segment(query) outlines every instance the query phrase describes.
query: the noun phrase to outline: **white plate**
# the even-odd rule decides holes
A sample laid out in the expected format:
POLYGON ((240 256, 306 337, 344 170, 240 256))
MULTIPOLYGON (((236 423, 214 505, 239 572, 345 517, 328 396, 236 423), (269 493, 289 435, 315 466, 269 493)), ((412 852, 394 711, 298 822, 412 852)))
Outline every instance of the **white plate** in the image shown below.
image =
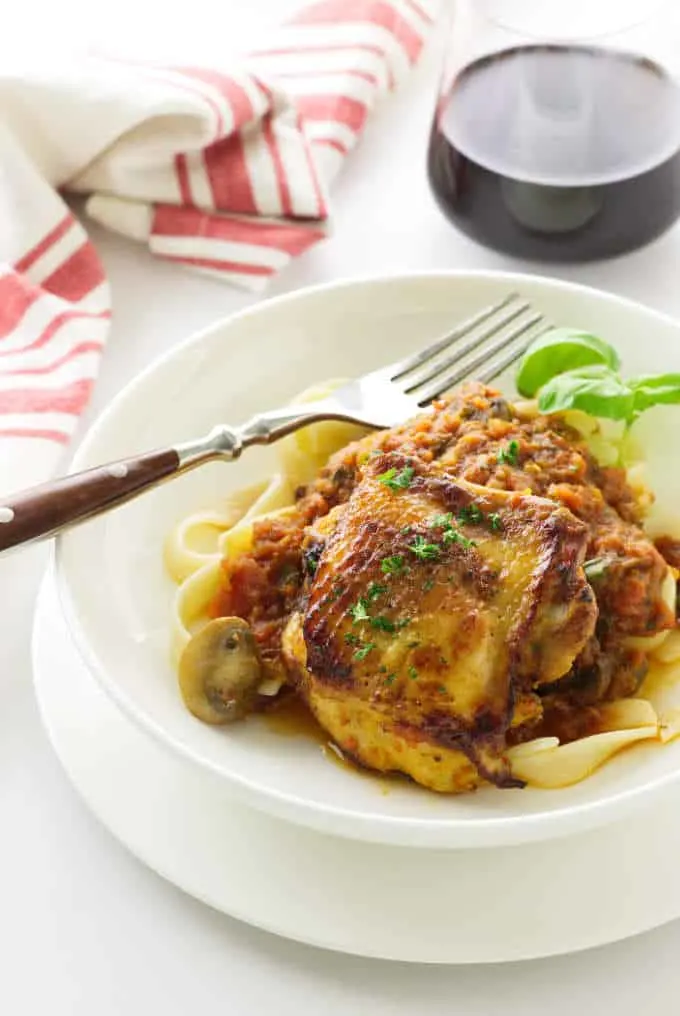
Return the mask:
POLYGON ((185 891, 220 910, 272 932, 321 947, 366 956, 425 963, 477 963, 536 958, 588 948, 651 929, 680 915, 680 812, 677 789, 647 814, 645 822, 630 820, 566 839, 490 851, 427 851, 354 842, 326 836, 233 803, 223 782, 159 748, 111 702, 84 666, 68 634, 50 578, 42 591, 34 629, 34 667, 39 706, 54 748, 78 790, 98 818, 143 862, 185 891))
MULTIPOLYGON (((213 464, 160 488, 128 506, 67 534, 58 543, 58 576, 63 603, 77 644, 96 678, 133 719, 172 750, 216 774, 246 803, 333 834, 404 845, 469 846, 509 844, 558 836, 621 817, 680 775, 680 742, 663 748, 642 746, 621 755, 583 783, 561 791, 499 791, 493 788, 460 797, 437 796, 405 783, 389 787, 329 764, 312 741, 281 737, 255 720, 226 730, 209 728, 192 717, 181 704, 168 654, 168 621, 173 587, 163 570, 160 547, 171 525, 191 509, 214 506, 230 491, 267 474, 272 460, 272 449, 249 450, 237 464, 213 464)), ((271 301, 214 326, 156 363, 116 398, 86 437, 73 468, 87 467, 135 451, 196 436, 220 420, 239 422, 257 410, 280 405, 311 382, 327 377, 357 374, 420 346, 469 313, 517 288, 555 322, 587 328, 615 343, 630 371, 668 370, 677 360, 679 325, 640 306, 600 292, 544 279, 488 273, 452 273, 349 282, 308 290, 271 301)), ((667 448, 668 465, 677 470, 677 451, 667 448)))

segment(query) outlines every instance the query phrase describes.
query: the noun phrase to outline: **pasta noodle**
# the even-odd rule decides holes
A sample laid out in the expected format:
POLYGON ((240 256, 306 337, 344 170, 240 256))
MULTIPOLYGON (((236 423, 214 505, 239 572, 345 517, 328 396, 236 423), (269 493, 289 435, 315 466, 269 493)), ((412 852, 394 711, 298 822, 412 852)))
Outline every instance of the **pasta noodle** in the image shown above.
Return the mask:
MULTIPOLYGON (((252 544, 253 523, 291 510, 295 500, 295 491, 314 477, 333 453, 366 433, 366 428, 340 421, 323 421, 300 429, 277 442, 276 451, 278 468, 270 480, 236 492, 225 503, 221 511, 207 510, 194 513, 183 519, 170 532, 164 547, 164 561, 169 574, 178 585, 173 604, 171 642, 173 659, 175 664, 196 627, 208 619, 208 606, 218 591, 222 561, 248 551, 252 544)), ((325 399, 344 380, 336 379, 306 389, 294 402, 306 403, 325 399)))
MULTIPOLYGON (((334 421, 311 424, 282 439, 276 444, 277 469, 271 479, 233 494, 219 510, 199 511, 181 520, 167 538, 164 557, 167 569, 177 586, 172 613, 172 650, 176 661, 195 630, 208 619, 208 606, 217 594, 222 580, 222 562, 248 551, 252 547, 254 522, 282 516, 293 510, 296 489, 312 480, 333 453, 365 434, 365 428, 334 421)), ((667 742, 680 734, 680 672, 673 674, 673 664, 680 664, 680 631, 627 639, 627 645, 647 651, 655 664, 636 698, 601 704, 597 709, 599 732, 562 745, 557 738, 539 738, 508 749, 513 774, 535 787, 551 789, 579 782, 628 745, 641 741, 667 742)), ((580 432, 602 466, 621 462, 623 433, 618 425, 606 426, 579 411, 564 414, 567 422, 580 432)), ((330 381, 306 390, 295 402, 307 402, 325 398, 342 381, 330 381)), ((677 574, 670 567, 663 589, 664 600, 674 608, 677 574)), ((630 481, 644 498, 642 484, 643 466, 637 461, 630 468, 630 481)), ((537 415, 535 402, 517 403, 516 410, 524 416, 537 415)), ((259 691, 275 695, 281 685, 269 680, 259 691)))

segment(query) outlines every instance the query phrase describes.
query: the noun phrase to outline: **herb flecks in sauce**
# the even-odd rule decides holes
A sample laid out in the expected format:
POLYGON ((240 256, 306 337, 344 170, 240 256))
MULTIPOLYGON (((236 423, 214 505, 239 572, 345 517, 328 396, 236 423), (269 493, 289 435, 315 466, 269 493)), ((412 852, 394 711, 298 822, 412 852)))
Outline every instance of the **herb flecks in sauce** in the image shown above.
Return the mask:
POLYGON ((457 516, 458 520, 461 524, 476 524, 484 521, 484 513, 476 503, 472 502, 472 503, 460 509, 457 516))
POLYGON ((397 624, 384 616, 379 616, 370 618, 370 624, 373 628, 390 633, 394 633, 397 629, 397 624))
POLYGON ((429 543, 423 536, 418 535, 408 549, 420 560, 434 560, 438 559, 441 553, 441 548, 437 545, 433 543, 429 543))
POLYGON ((365 600, 363 598, 358 600, 356 604, 349 608, 349 613, 353 618, 353 622, 356 624, 360 622, 369 620, 369 616, 365 600))
POLYGON ((518 465, 519 459, 519 441, 512 439, 505 448, 501 448, 497 454, 497 460, 499 464, 504 464, 512 466, 518 465))
POLYGON ((393 491, 397 491, 407 489, 410 485, 414 475, 415 469, 409 465, 399 471, 393 467, 377 477, 379 482, 393 491))
MULTIPOLYGON (((435 515, 430 521, 430 528, 440 528, 443 530, 441 538, 444 545, 452 543, 456 543, 466 548, 477 546, 474 541, 464 536, 453 524, 453 513, 447 513, 445 514, 435 515)), ((483 517, 481 511, 478 513, 483 517)))
POLYGON ((405 569, 405 560, 403 556, 399 555, 396 555, 384 558, 381 562, 381 572, 386 575, 400 575, 405 569))

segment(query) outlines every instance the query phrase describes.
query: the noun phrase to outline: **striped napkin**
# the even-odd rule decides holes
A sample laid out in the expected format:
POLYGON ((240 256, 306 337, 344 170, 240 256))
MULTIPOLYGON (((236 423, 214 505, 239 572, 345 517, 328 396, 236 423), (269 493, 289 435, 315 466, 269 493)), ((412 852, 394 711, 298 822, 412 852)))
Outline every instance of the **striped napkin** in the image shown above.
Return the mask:
POLYGON ((0 490, 8 491, 49 477, 89 398, 111 319, 110 293, 97 252, 60 196, 60 191, 86 194, 86 215, 113 230, 147 244, 151 253, 251 289, 261 289, 272 275, 324 237, 329 219, 329 185, 359 136, 376 101, 403 79, 418 58, 438 0, 322 0, 299 13, 239 65, 223 68, 149 65, 91 56, 37 72, 0 77, 0 222, 0 475, 0 490))

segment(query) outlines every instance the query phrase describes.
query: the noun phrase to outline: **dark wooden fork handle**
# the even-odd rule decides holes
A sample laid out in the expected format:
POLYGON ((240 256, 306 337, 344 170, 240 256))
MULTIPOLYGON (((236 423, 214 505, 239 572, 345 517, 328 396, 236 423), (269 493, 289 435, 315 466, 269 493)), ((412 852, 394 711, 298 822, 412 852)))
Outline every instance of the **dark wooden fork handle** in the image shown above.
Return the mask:
POLYGON ((0 553, 30 542, 54 535, 60 531, 124 503, 166 479, 218 458, 229 462, 237 459, 245 448, 259 444, 268 444, 308 423, 323 419, 355 419, 323 401, 300 406, 292 406, 254 416, 239 428, 220 424, 202 437, 181 443, 175 447, 153 451, 73 474, 15 494, 0 500, 0 553))
POLYGON ((121 504, 179 470, 180 456, 177 449, 169 448, 114 462, 31 488, 0 500, 0 552, 52 535, 60 530, 121 504))

